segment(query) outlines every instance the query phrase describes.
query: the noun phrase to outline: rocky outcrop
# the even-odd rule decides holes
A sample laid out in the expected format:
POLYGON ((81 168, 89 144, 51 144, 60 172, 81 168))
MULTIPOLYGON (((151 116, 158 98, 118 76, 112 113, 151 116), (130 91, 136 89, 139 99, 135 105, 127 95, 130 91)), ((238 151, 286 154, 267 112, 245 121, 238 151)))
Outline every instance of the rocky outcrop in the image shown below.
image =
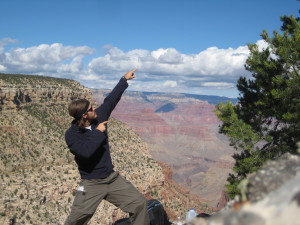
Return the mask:
POLYGON ((250 175, 241 187, 243 187, 241 191, 244 195, 244 201, 240 201, 230 202, 225 209, 219 212, 207 219, 200 218, 196 218, 188 224, 191 225, 267 225, 299 225, 300 199, 300 156, 298 155, 285 154, 276 160, 267 162, 259 171, 254 174, 250 175))
POLYGON ((219 209, 224 209, 222 208, 226 207, 227 203, 231 200, 230 199, 227 193, 223 190, 221 194, 220 200, 219 201, 217 205, 218 210, 219 209))
POLYGON ((45 105, 56 104, 66 104, 75 99, 82 98, 93 99, 92 94, 90 90, 84 87, 77 82, 72 80, 64 79, 58 79, 49 77, 21 75, 7 74, 0 74, 1 85, 0 88, 0 111, 14 111, 18 110, 22 107, 29 104, 41 104, 45 105))
POLYGON ((296 155, 292 155, 287 153, 275 161, 270 161, 265 164, 255 175, 251 175, 246 181, 245 179, 246 188, 243 192, 247 200, 253 203, 260 201, 268 194, 273 191, 277 189, 285 183, 293 178, 298 174, 300 174, 300 157, 296 155))

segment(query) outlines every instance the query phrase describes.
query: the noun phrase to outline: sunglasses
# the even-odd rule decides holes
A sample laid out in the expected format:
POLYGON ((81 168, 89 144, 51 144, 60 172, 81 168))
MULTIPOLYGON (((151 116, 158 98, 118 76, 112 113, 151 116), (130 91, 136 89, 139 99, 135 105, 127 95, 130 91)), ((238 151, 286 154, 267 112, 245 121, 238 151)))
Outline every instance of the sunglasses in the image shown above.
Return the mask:
POLYGON ((92 112, 93 110, 93 106, 91 104, 91 107, 83 114, 89 113, 87 112, 92 112))

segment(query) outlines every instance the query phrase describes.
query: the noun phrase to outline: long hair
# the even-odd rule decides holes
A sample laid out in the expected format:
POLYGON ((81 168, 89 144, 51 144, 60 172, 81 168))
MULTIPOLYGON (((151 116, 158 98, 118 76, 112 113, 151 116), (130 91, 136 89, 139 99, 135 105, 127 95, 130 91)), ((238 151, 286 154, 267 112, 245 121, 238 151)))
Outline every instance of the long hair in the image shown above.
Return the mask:
POLYGON ((85 113, 86 113, 90 104, 90 103, 88 100, 84 99, 78 99, 80 100, 76 100, 70 103, 68 108, 69 114, 69 115, 73 117, 74 119, 72 122, 72 124, 74 124, 80 128, 80 129, 83 128, 86 121, 86 119, 81 116, 85 113))

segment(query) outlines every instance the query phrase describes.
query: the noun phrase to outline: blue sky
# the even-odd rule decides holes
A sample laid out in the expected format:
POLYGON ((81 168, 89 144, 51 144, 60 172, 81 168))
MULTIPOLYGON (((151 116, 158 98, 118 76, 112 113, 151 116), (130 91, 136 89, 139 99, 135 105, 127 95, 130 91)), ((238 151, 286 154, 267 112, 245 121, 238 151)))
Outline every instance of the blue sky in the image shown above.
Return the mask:
POLYGON ((244 69, 245 61, 249 53, 246 43, 258 43, 261 47, 265 46, 260 37, 260 33, 265 29, 270 33, 274 30, 279 30, 281 25, 280 16, 285 15, 299 16, 300 2, 295 0, 205 0, 66 0, 0 0, 0 72, 11 73, 36 74, 75 79, 88 87, 99 88, 112 88, 119 78, 127 71, 135 68, 139 68, 136 79, 131 81, 131 86, 129 90, 192 93, 197 94, 220 95, 231 97, 237 97, 238 93, 235 87, 237 79, 241 76, 251 76, 244 69))

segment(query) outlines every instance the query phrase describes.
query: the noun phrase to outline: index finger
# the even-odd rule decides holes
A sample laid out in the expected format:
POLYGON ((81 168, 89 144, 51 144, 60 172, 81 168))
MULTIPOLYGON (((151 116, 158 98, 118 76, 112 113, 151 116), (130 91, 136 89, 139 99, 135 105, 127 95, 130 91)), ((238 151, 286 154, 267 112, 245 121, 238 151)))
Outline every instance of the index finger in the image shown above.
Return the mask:
POLYGON ((104 124, 104 125, 108 123, 110 121, 105 121, 100 124, 104 124))
POLYGON ((131 71, 133 73, 137 71, 139 69, 137 68, 131 71))

